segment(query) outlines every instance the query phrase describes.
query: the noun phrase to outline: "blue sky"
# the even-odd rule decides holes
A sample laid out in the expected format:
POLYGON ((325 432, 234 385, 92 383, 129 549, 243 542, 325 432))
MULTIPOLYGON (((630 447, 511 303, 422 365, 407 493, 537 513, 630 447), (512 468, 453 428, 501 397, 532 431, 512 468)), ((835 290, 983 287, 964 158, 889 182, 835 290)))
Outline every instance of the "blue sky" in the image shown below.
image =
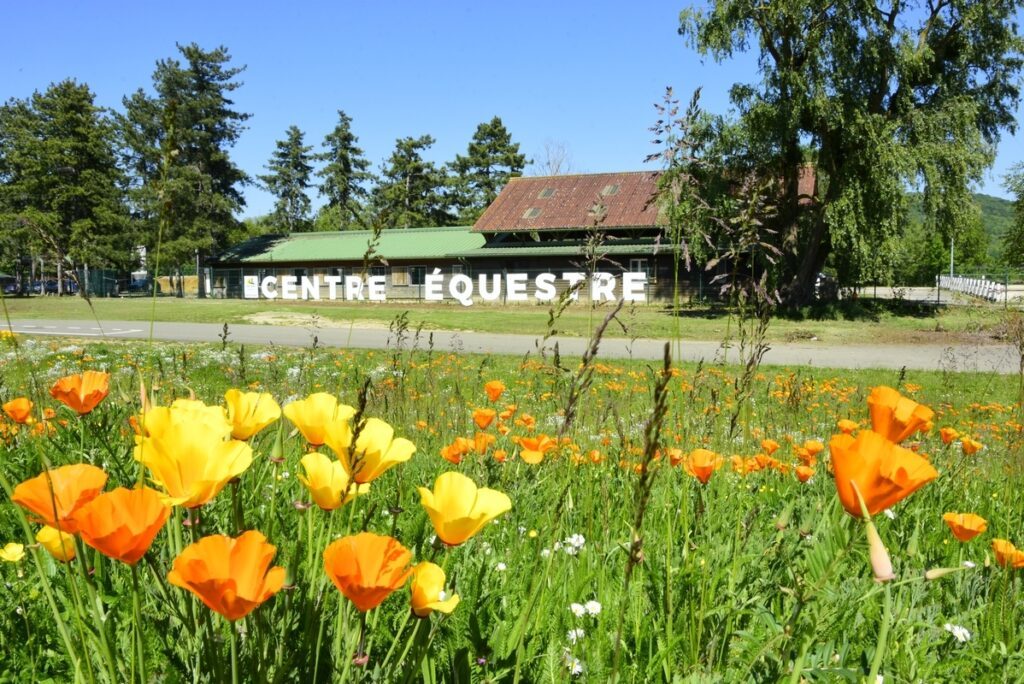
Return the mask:
MULTIPOLYGON (((245 65, 244 86, 235 92, 236 108, 253 115, 232 156, 248 174, 259 174, 288 125, 297 124, 306 134, 306 141, 317 145, 336 123, 336 110, 343 109, 353 118, 353 128, 375 169, 390 153, 397 138, 430 133, 438 140, 429 156, 440 164, 463 152, 477 125, 498 114, 528 157, 539 158, 548 142, 566 146, 577 173, 644 169, 643 158, 654 150, 648 128, 656 118, 653 106, 670 84, 684 101, 700 85, 707 110, 726 111, 730 84, 756 80, 754 58, 748 55, 724 65, 701 61, 677 34, 677 17, 686 1, 640 0, 629 3, 602 0, 551 2, 400 2, 246 3, 182 0, 172 3, 126 2, 14 2, 5 4, 5 56, 0 69, 0 98, 24 97, 68 76, 90 85, 102 106, 121 108, 121 97, 140 87, 149 89, 155 61, 177 55, 175 43, 195 42, 205 48, 228 46, 235 65, 245 65)), ((980 190, 1006 197, 1000 178, 1009 166, 1024 159, 1020 134, 1002 138, 995 167, 980 190)), ((274 200, 258 188, 248 187, 246 216, 268 212, 274 200)))

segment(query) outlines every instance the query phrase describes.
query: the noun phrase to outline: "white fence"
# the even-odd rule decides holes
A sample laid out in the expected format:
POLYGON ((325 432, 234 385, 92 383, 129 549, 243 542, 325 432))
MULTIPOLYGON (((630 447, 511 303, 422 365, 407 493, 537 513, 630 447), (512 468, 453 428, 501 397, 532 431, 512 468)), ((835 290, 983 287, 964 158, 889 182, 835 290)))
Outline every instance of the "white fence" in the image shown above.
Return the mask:
POLYGON ((1004 300, 1007 293, 1007 287, 1004 283, 991 280, 984 276, 958 276, 938 275, 937 280, 937 286, 941 289, 945 289, 985 299, 992 302, 1004 300))

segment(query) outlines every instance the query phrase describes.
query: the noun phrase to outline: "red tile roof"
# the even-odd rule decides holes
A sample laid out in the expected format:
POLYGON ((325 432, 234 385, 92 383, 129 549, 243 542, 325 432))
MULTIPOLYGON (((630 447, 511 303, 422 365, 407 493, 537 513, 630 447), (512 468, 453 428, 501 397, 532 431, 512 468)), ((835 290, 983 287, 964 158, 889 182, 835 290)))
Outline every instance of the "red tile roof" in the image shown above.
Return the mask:
POLYGON ((658 208, 653 200, 657 189, 657 172, 637 172, 588 174, 535 177, 519 177, 511 179, 474 225, 473 232, 543 231, 561 229, 586 229, 596 225, 592 207, 599 203, 605 206, 606 216, 599 224, 602 228, 621 227, 650 227, 661 225, 658 208))

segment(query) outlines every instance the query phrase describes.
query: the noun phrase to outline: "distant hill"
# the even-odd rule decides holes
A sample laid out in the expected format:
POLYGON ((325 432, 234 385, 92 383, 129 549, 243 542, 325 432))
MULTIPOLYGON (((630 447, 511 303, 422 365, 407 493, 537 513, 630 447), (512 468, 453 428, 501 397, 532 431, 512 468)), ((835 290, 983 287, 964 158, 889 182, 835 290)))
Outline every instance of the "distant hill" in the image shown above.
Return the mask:
MULTIPOLYGON (((995 263, 999 261, 1003 238, 1013 221, 1014 217, 1014 201, 979 193, 974 193, 973 198, 981 210, 981 221, 987 240, 987 251, 990 262, 995 263)), ((910 198, 910 220, 915 223, 920 223, 922 219, 919 194, 912 194, 910 198)))

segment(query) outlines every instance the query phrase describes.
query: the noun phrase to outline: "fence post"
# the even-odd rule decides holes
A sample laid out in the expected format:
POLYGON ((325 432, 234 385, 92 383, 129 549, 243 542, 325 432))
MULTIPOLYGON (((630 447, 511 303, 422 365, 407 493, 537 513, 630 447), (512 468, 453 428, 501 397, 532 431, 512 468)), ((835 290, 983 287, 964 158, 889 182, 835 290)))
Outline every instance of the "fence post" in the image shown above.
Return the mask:
POLYGON ((941 276, 936 275, 935 279, 936 291, 936 304, 937 306, 941 304, 941 279, 940 281, 941 276))
POLYGON ((1008 308, 1009 272, 1007 268, 1004 275, 1004 309, 1008 308))

